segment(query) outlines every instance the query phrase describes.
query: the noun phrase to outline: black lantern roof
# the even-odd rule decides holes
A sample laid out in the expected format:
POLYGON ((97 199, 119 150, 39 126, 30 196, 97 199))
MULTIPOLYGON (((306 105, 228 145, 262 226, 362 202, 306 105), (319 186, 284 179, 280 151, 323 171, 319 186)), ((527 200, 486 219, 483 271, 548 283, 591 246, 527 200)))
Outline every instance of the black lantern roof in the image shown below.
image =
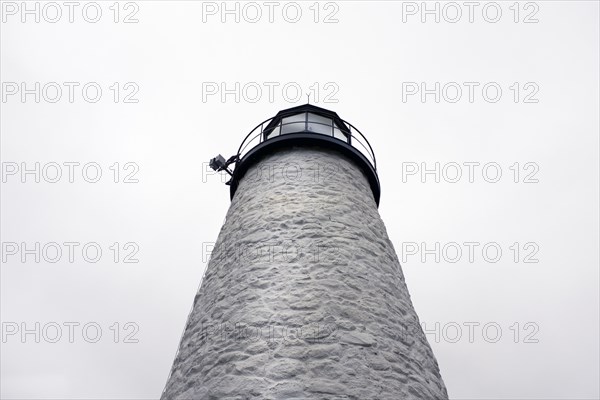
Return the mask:
POLYGON ((380 194, 380 187, 375 156, 373 151, 368 141, 361 132, 349 123, 341 119, 335 112, 309 104, 299 106, 279 111, 275 116, 264 121, 253 129, 246 137, 240 146, 236 155, 232 157, 228 163, 236 163, 230 183, 230 195, 233 199, 240 180, 251 165, 257 162, 264 156, 280 148, 300 145, 317 146, 335 149, 345 154, 355 161, 363 170, 368 178, 376 203, 379 204, 380 194))

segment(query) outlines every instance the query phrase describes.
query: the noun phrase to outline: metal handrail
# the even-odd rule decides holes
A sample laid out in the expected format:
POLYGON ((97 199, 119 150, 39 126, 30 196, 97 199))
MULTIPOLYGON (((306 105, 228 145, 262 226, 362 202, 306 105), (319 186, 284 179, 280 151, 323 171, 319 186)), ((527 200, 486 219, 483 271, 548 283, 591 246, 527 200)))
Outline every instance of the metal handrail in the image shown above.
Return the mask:
POLYGON ((244 144, 253 132, 260 127, 261 129, 260 133, 262 134, 263 130, 263 128, 262 128, 265 123, 269 122, 274 119, 274 117, 270 117, 272 118, 269 118, 259 124, 253 129, 249 132, 249 134, 245 137, 240 146, 237 153, 238 157, 238 159, 241 154, 242 150, 242 146, 244 146, 244 144))
MULTIPOLYGON (((346 124, 350 127, 350 128, 355 130, 362 137, 366 143, 369 149, 368 150, 372 158, 374 170, 377 171, 377 166, 375 154, 373 149, 369 141, 368 140, 361 131, 350 123, 344 120, 341 121, 346 124)), ((351 137, 355 138, 357 137, 351 134, 351 137)), ((365 146, 361 142, 361 145, 365 146)), ((360 143, 360 139, 359 142, 360 143)))
MULTIPOLYGON (((331 128, 331 137, 338 139, 334 136, 334 128, 338 128, 341 132, 353 139, 364 148, 365 152, 353 145, 353 140, 349 143, 339 139, 338 140, 358 149, 360 153, 364 155, 372 165, 375 171, 377 171, 377 167, 375 155, 372 146, 364 135, 354 125, 344 120, 340 120, 351 129, 346 129, 333 124, 331 125, 314 121, 304 121, 304 129, 297 132, 289 132, 283 135, 292 133, 305 132, 308 124, 313 124, 325 126, 331 128), (352 134, 354 130, 359 136, 352 134)), ((241 160, 243 153, 245 154, 247 148, 258 138, 258 143, 248 149, 248 151, 264 142, 268 141, 280 135, 277 135, 271 138, 264 139, 264 128, 276 117, 271 117, 258 124, 256 127, 249 132, 242 142, 237 153, 237 160, 241 160)), ((281 130, 285 125, 302 124, 301 121, 276 124, 281 130)), ((321 135, 330 136, 322 133, 313 133, 316 135, 321 135)))

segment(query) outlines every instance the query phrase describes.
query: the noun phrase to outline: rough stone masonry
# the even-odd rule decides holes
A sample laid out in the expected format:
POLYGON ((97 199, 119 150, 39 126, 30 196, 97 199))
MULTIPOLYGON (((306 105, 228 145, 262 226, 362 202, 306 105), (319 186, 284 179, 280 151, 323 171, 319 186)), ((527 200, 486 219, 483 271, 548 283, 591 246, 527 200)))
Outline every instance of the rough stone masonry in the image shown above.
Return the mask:
POLYGON ((447 392, 436 361, 413 308, 397 256, 381 219, 366 177, 360 168, 340 153, 317 148, 293 147, 273 153, 252 166, 240 183, 215 246, 200 289, 196 296, 162 399, 447 399, 447 392))

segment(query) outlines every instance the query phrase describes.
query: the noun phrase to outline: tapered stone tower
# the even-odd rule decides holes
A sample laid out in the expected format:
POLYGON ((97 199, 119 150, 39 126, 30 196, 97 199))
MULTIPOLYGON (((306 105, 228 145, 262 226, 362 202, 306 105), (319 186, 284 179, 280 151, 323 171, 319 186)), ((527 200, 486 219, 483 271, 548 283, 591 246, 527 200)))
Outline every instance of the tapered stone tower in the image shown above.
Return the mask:
POLYGON ((258 126, 246 138, 235 156, 226 161, 220 156, 210 161, 212 168, 231 173, 230 187, 232 202, 192 308, 162 399, 288 399, 447 399, 447 393, 436 361, 413 308, 397 256, 378 212, 380 189, 374 154, 368 142, 358 130, 331 111, 310 105, 284 110, 258 126))

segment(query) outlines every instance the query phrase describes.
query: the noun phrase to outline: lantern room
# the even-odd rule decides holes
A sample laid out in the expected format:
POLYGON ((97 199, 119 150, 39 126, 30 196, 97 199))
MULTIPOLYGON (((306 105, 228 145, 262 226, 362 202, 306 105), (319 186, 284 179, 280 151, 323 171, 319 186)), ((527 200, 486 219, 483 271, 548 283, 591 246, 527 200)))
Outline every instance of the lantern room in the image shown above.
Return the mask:
POLYGON ((380 187, 375 156, 372 147, 364 135, 350 123, 341 119, 335 112, 309 104, 279 111, 275 116, 262 122, 251 131, 242 142, 236 154, 226 161, 220 155, 211 160, 211 167, 216 170, 226 171, 231 175, 230 186, 230 198, 234 196, 239 183, 250 166, 258 162, 262 157, 284 147, 301 146, 311 146, 337 150, 352 159, 364 172, 369 182, 375 201, 379 206, 380 194, 380 187), (235 169, 229 169, 230 164, 235 164, 235 169))

